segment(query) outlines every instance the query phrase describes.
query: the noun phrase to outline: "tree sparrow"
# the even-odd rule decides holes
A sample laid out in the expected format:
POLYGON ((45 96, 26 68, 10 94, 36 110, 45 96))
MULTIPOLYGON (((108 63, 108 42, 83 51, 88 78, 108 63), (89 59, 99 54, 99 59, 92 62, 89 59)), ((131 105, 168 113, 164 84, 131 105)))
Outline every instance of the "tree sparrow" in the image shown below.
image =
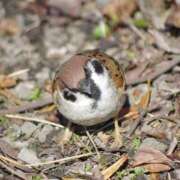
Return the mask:
POLYGON ((120 111, 125 101, 124 91, 125 85, 125 80, 123 71, 117 62, 111 57, 97 50, 89 50, 75 55, 63 64, 57 71, 54 78, 52 87, 53 91, 53 98, 56 105, 60 113, 68 119, 69 121, 79 125, 86 126, 90 126, 98 124, 106 121, 112 118, 115 118, 115 139, 118 144, 122 144, 121 137, 119 132, 118 119, 119 111, 120 111))

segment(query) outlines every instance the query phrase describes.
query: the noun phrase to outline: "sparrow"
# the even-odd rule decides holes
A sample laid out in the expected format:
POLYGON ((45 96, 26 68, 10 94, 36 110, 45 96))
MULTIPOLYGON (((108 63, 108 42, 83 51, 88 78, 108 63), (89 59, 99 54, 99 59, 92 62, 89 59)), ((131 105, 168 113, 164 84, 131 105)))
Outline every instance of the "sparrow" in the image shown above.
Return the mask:
POLYGON ((84 126, 92 126, 109 120, 115 117, 115 126, 116 136, 117 142, 121 143, 121 138, 119 134, 118 123, 118 116, 121 109, 124 104, 125 100, 124 92, 125 86, 125 80, 124 73, 122 69, 118 63, 110 56, 98 50, 88 50, 83 52, 76 54, 58 68, 55 74, 52 84, 52 91, 53 99, 60 113, 70 121, 76 124, 84 126))

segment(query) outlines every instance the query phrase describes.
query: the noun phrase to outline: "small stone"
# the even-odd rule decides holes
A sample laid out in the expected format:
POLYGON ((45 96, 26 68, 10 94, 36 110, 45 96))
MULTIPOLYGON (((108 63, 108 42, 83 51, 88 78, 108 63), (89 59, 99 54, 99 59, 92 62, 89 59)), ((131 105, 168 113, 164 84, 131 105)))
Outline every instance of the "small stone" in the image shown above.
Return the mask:
POLYGON ((45 81, 49 79, 50 73, 50 72, 49 68, 45 68, 47 67, 44 68, 39 72, 36 74, 36 79, 38 80, 38 84, 41 85, 43 85, 45 81))
POLYGON ((45 142, 48 135, 49 134, 52 132, 53 128, 53 127, 49 125, 45 125, 42 129, 43 130, 40 130, 38 134, 38 138, 41 143, 44 143, 45 142))
POLYGON ((29 138, 32 134, 37 128, 38 127, 34 124, 30 122, 26 122, 22 125, 21 130, 21 132, 24 134, 25 138, 29 138))
POLYGON ((18 95, 19 98, 23 99, 27 99, 28 97, 31 93, 35 87, 35 82, 33 81, 26 81, 28 82, 23 82, 18 84, 14 89, 14 93, 18 95))
POLYGON ((146 138, 146 140, 145 138, 140 146, 140 150, 141 148, 145 148, 149 147, 153 148, 162 152, 165 152, 167 149, 168 148, 166 144, 162 143, 161 142, 156 140, 157 139, 151 138, 146 138))
POLYGON ((19 159, 27 163, 31 163, 29 164, 34 163, 40 163, 40 161, 37 156, 35 152, 29 149, 25 148, 21 149, 21 150, 18 155, 18 159, 19 159))
POLYGON ((175 174, 176 179, 180 179, 180 169, 175 169, 173 173, 175 174))

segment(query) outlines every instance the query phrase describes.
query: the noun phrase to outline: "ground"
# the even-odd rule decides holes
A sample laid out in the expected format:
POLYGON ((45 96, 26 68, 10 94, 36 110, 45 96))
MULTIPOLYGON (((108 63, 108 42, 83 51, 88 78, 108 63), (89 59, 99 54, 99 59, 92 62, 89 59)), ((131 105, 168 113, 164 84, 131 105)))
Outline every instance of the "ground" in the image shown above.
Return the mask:
POLYGON ((30 179, 34 180, 49 179, 114 179, 180 179, 180 147, 179 143, 180 137, 180 50, 179 42, 180 36, 180 4, 176 1, 167 1, 159 0, 155 3, 151 0, 142 1, 112 0, 85 1, 81 0, 49 0, 45 1, 35 0, 18 1, 2 0, 0 4, 0 154, 0 179, 30 179), (119 114, 119 123, 124 144, 120 147, 113 146, 114 129, 112 120, 102 124, 88 128, 91 138, 86 133, 84 128, 74 124, 70 134, 66 128, 68 123, 58 112, 52 102, 51 93, 51 87, 52 79, 57 68, 66 60, 76 53, 88 49, 98 49, 115 58, 125 71, 126 83, 126 103, 119 114), (65 144, 62 140, 64 132, 68 133, 69 139, 65 144), (92 140, 98 151, 98 155, 94 148, 92 140))

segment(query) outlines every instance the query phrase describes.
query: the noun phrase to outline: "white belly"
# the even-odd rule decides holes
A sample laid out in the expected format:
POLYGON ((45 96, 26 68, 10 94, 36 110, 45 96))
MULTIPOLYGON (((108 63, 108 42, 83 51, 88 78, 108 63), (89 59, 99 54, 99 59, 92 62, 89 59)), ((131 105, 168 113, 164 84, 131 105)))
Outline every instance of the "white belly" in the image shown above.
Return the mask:
POLYGON ((97 101, 97 105, 95 100, 88 97, 79 93, 76 95, 77 99, 76 103, 64 99, 62 94, 60 94, 60 103, 59 110, 66 118, 75 123, 78 124, 85 126, 89 126, 104 122, 108 120, 117 115, 118 112, 121 107, 122 102, 120 102, 120 96, 116 89, 112 86, 110 86, 106 88, 106 89, 101 95, 101 99, 97 101))

